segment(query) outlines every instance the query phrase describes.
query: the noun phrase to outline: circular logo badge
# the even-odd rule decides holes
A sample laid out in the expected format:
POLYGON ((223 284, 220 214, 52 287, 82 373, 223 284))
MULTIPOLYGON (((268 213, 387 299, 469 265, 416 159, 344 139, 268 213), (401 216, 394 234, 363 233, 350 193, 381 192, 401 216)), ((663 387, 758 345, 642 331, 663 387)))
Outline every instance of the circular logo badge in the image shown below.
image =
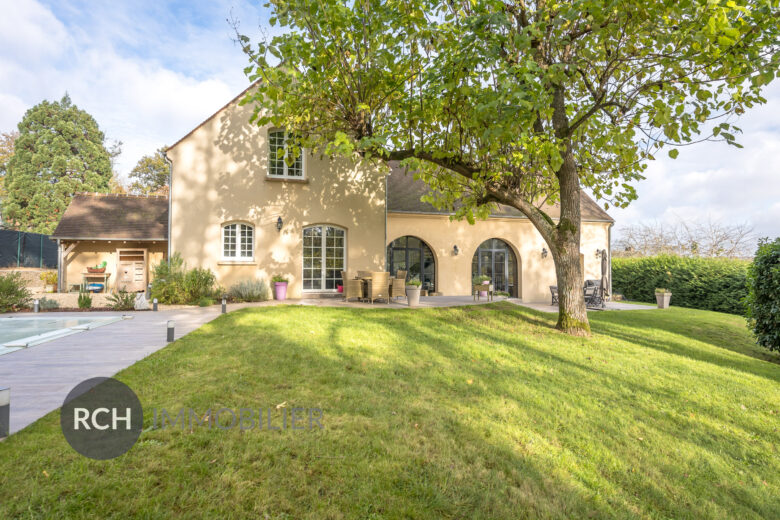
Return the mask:
POLYGON ((94 459, 103 460, 115 458, 127 452, 139 438, 143 425, 143 411, 140 401, 134 392, 125 384, 112 378, 97 377, 83 381, 73 388, 67 396, 61 409, 60 423, 64 436, 73 449, 84 456, 94 459))

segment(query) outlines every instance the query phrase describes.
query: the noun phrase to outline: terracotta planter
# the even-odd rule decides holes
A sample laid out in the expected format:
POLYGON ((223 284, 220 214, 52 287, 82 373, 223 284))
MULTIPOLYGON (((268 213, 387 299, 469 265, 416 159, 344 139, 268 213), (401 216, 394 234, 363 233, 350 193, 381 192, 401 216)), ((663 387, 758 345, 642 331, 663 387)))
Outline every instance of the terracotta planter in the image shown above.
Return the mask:
POLYGON ((421 287, 417 286, 406 286, 406 294, 409 307, 415 307, 419 306, 421 287))
POLYGON ((657 305, 659 309, 665 309, 669 308, 670 304, 670 300, 673 293, 656 293, 657 305))
POLYGON ((89 273, 98 274, 105 273, 106 268, 105 267, 101 268, 93 268, 87 267, 88 274, 89 273))
POLYGON ((287 282, 274 282, 275 294, 275 299, 281 301, 286 300, 287 286, 287 282))

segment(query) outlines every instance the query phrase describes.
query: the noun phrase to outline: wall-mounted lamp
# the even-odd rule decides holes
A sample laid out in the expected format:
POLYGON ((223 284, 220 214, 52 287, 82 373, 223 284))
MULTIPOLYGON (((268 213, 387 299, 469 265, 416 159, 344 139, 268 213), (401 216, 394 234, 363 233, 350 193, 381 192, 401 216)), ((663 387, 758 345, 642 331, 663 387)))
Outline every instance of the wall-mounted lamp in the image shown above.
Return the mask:
POLYGON ((276 223, 276 225, 277 231, 281 231, 281 230, 283 226, 283 221, 281 217, 278 217, 276 223))
POLYGON ((598 259, 601 255, 601 251, 600 249, 596 249, 596 256, 598 259))
POLYGON ((542 258, 546 258, 548 256, 548 252, 546 248, 544 246, 541 253, 542 258))
POLYGON ((456 256, 459 254, 459 249, 457 245, 454 245, 453 248, 453 255, 456 256))

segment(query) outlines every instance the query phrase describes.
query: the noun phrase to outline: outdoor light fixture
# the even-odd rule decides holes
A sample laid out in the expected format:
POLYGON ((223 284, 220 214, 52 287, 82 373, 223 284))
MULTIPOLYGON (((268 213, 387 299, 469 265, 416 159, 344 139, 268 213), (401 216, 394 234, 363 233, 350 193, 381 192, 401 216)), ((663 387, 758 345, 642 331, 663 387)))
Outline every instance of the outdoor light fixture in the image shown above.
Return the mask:
POLYGON ((283 226, 283 221, 281 217, 278 217, 276 223, 276 225, 277 231, 281 231, 281 230, 283 226))
POLYGON ((596 251, 596 256, 598 259, 601 255, 601 250, 597 248, 596 251))
POLYGON ((170 320, 168 321, 167 322, 167 342, 170 342, 169 343, 174 341, 175 326, 175 322, 174 320, 170 320))
POLYGON ((548 252, 546 248, 544 246, 541 253, 542 257, 542 258, 546 258, 548 256, 548 252))
POLYGON ((453 248, 453 255, 456 256, 459 254, 459 250, 457 245, 454 245, 453 248))

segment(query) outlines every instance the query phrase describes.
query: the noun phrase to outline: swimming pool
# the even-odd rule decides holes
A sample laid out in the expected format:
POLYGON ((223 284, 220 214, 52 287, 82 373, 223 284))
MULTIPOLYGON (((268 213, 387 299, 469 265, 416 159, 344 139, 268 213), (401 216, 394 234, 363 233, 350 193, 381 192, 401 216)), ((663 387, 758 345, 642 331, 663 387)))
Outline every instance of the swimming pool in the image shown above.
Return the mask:
POLYGON ((116 322, 129 317, 117 316, 107 316, 98 318, 92 317, 75 317, 13 316, 5 318, 0 318, 0 356, 21 349, 36 345, 62 337, 116 322))

